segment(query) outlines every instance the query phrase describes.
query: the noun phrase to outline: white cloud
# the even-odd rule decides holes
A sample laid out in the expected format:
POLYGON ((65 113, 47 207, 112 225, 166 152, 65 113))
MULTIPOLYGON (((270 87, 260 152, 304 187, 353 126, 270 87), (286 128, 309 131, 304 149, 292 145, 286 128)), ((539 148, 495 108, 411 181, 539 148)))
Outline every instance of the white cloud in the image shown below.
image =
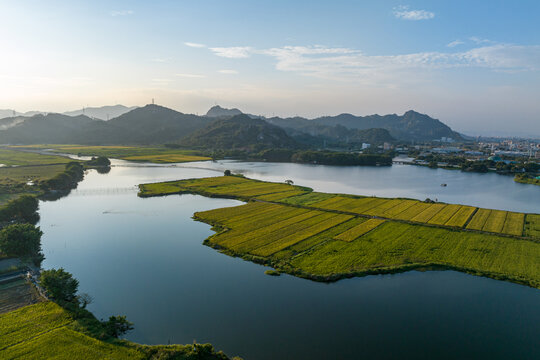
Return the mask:
POLYGON ((400 19, 417 21, 418 20, 423 20, 435 18, 435 14, 432 12, 424 10, 409 10, 409 6, 401 6, 394 8, 393 12, 395 17, 400 19))
POLYGON ((495 43, 495 42, 488 39, 478 38, 480 37, 473 36, 468 39, 470 40, 477 44, 491 44, 495 43))
POLYGON ((356 49, 340 48, 289 46, 258 51, 256 52, 276 58, 276 69, 282 71, 297 72, 304 75, 337 80, 345 80, 358 81, 366 83, 383 83, 395 81, 397 73, 416 72, 431 69, 445 69, 461 67, 476 67, 485 68, 497 71, 533 71, 540 70, 540 46, 524 46, 503 44, 475 48, 464 52, 430 52, 396 55, 366 55, 356 49))
POLYGON ((184 46, 185 45, 189 47, 200 48, 205 48, 206 46, 206 45, 198 43, 188 42, 184 42, 184 46))
POLYGON ((224 74, 233 75, 238 74, 238 71, 237 70, 227 69, 221 69, 223 70, 218 70, 219 73, 224 74))
POLYGON ((114 10, 110 12, 110 15, 115 17, 118 16, 125 16, 134 14, 134 11, 132 10, 114 10))
POLYGON ((217 56, 228 58, 247 58, 251 55, 252 51, 252 47, 215 47, 209 49, 214 52, 217 56))
POLYGON ((187 78, 204 78, 207 76, 199 74, 179 73, 176 73, 175 76, 187 78))
POLYGON ((447 44, 447 47, 456 47, 456 46, 464 44, 464 42, 459 40, 454 40, 456 41, 453 41, 447 44))

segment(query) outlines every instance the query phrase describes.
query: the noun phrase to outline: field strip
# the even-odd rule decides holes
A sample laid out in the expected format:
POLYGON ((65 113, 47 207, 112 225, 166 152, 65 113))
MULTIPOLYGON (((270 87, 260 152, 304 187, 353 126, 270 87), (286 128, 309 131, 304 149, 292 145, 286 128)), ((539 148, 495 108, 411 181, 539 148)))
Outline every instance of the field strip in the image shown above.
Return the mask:
POLYGON ((318 215, 316 211, 305 210, 305 212, 287 219, 278 221, 269 226, 245 233, 242 233, 241 230, 232 230, 224 234, 217 234, 212 240, 222 246, 229 247, 241 245, 245 242, 250 241, 263 236, 268 236, 277 231, 294 224, 299 223, 307 219, 309 219, 318 215), (243 235, 243 239, 238 239, 238 235, 243 235))
POLYGON ((250 252, 253 254, 263 256, 269 256, 273 254, 317 234, 327 230, 344 222, 351 219, 352 215, 336 215, 330 218, 329 218, 322 222, 313 225, 303 230, 280 239, 264 246, 257 248, 253 251, 250 252))
POLYGON ((385 220, 379 219, 370 219, 334 237, 335 240, 339 240, 349 242, 353 241, 365 234, 374 229, 380 225, 385 222, 385 220))
POLYGON ((72 320, 71 322, 55 327, 34 335, 25 339, 12 344, 6 346, 2 348, 0 348, 0 351, 2 351, 10 348, 11 347, 21 344, 25 342, 33 340, 48 333, 52 331, 54 331, 67 326, 73 322, 72 320))

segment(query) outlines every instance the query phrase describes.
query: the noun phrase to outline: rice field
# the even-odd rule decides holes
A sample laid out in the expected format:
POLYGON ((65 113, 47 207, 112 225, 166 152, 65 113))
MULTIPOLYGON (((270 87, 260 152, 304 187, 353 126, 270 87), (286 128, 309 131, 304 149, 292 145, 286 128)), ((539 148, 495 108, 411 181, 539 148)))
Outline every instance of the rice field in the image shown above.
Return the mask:
MULTIPOLYGON (((105 341, 99 340, 78 331, 83 325, 72 318, 68 312, 53 302, 47 301, 28 306, 0 315, 0 358, 5 359, 36 360, 49 359, 67 360, 80 359, 97 360, 108 359, 113 360, 135 359, 139 360, 161 359, 170 358, 170 354, 174 354, 177 359, 191 359, 200 358, 200 353, 194 351, 193 345, 159 345, 155 346, 141 345, 123 340, 110 339, 105 341)), ((198 345, 207 348, 203 359, 230 359, 223 354, 216 353, 210 345, 198 345)))
MULTIPOLYGON (((140 196, 150 196, 192 192, 208 196, 213 196, 237 198, 248 201, 252 199, 318 210, 339 212, 369 217, 377 217, 385 219, 455 228, 461 228, 517 236, 523 236, 525 214, 497 210, 481 209, 470 206, 454 204, 432 203, 408 199, 390 199, 374 197, 366 197, 341 194, 330 194, 315 192, 308 188, 280 183, 273 183, 255 180, 237 176, 221 176, 201 179, 192 179, 152 184, 146 184, 140 185, 140 196)), ((535 236, 530 234, 536 234, 535 230, 527 232, 524 236, 535 236)))
POLYGON ((494 233, 521 236, 524 226, 528 237, 540 233, 540 217, 536 215, 476 208, 471 206, 424 202, 407 199, 392 199, 316 193, 306 188, 284 184, 256 181, 240 177, 218 177, 214 178, 183 180, 175 182, 143 185, 141 191, 159 195, 160 189, 172 193, 187 191, 212 196, 225 196, 233 198, 266 200, 249 202, 244 205, 195 213, 195 218, 213 225, 217 232, 205 241, 208 245, 216 246, 226 253, 269 264, 281 271, 318 280, 335 280, 345 276, 397 271, 424 267, 439 266, 540 287, 540 270, 537 265, 540 257, 540 242, 517 238, 498 236, 494 233), (482 232, 464 231, 464 227, 482 232))
POLYGON ((445 226, 457 227, 461 228, 464 227, 467 222, 476 209, 475 207, 467 206, 461 206, 454 214, 445 224, 445 226))
POLYGON ((482 209, 478 209, 467 226, 467 229, 480 230, 484 231, 519 236, 523 236, 523 230, 525 214, 498 210, 482 209))
POLYGON ((139 196, 150 196, 195 192, 208 196, 237 197, 245 199, 259 198, 266 195, 271 200, 266 201, 274 201, 291 196, 295 196, 307 193, 312 189, 281 183, 274 183, 252 180, 237 176, 222 176, 199 179, 192 179, 139 185, 139 196))
POLYGON ((525 220, 524 232, 526 236, 534 237, 536 238, 540 238, 540 214, 527 214, 525 220))
POLYGON ((540 287, 540 268, 537 263, 540 256, 540 244, 530 241, 469 232, 458 232, 440 228, 433 228, 387 221, 374 230, 364 235, 358 240, 349 242, 341 241, 327 242, 291 260, 290 265, 306 273, 321 277, 330 277, 339 275, 381 272, 432 265, 438 265, 464 271, 527 284, 536 287, 540 287))
POLYGON ((382 224, 386 220, 378 219, 370 219, 357 225, 350 229, 334 237, 335 240, 340 240, 350 242, 355 240, 382 224))

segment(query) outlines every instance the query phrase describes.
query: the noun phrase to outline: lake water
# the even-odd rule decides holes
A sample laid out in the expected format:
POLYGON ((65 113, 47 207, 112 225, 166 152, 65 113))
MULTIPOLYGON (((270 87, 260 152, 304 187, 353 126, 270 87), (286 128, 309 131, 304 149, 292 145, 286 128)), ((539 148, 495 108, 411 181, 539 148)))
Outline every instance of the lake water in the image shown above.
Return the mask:
POLYGON ((414 272, 349 279, 330 284, 318 283, 285 275, 274 277, 264 275, 265 267, 224 255, 201 244, 212 233, 209 225, 191 220, 194 211, 237 205, 238 201, 187 195, 140 199, 135 195, 138 183, 220 175, 225 168, 256 178, 277 181, 292 179, 296 184, 311 186, 314 190, 384 196, 399 196, 423 199, 430 197, 443 201, 520 211, 539 212, 540 187, 516 184, 509 178, 493 174, 474 174, 404 165, 385 168, 311 166, 307 165, 227 162, 214 163, 208 162, 166 166, 132 164, 114 160, 115 165, 108 175, 90 171, 71 195, 56 201, 40 203, 41 227, 43 231, 44 268, 63 267, 80 281, 80 290, 91 294, 95 300, 89 307, 99 319, 122 313, 135 323, 135 330, 126 337, 131 340, 147 344, 208 342, 229 354, 251 359, 357 359, 361 358, 516 359, 540 358, 540 291, 529 287, 450 271, 414 272))

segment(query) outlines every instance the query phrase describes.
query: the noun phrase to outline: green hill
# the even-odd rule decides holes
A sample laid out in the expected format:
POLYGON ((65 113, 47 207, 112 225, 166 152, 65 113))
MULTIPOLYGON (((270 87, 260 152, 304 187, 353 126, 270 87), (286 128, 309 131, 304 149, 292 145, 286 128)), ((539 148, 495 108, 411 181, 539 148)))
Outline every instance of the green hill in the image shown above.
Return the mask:
POLYGON ((216 120, 204 128, 181 140, 180 144, 187 147, 198 148, 249 150, 259 150, 267 148, 298 148, 299 144, 295 140, 288 136, 284 130, 276 126, 272 125, 261 119, 253 119, 243 114, 234 116, 228 119, 216 120))

